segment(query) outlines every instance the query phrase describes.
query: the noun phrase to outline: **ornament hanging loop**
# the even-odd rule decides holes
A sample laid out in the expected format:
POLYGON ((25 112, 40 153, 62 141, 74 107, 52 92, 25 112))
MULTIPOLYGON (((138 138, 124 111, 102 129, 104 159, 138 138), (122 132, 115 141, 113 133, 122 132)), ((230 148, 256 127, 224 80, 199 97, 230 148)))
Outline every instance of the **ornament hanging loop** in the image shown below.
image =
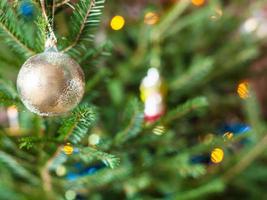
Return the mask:
MULTIPOLYGON (((45 6, 45 2, 44 0, 40 0, 41 7, 42 9, 42 13, 45 19, 47 24, 48 32, 49 32, 45 43, 45 51, 51 50, 56 51, 57 51, 57 46, 56 48, 57 40, 57 39, 53 31, 53 22, 52 25, 50 23, 48 17, 46 13, 45 6)), ((54 19, 53 20, 54 16, 54 13, 55 1, 53 0, 53 5, 52 12, 53 14, 52 18, 52 22, 54 19)))
POLYGON ((57 45, 57 40, 53 32, 51 33, 53 34, 49 34, 45 42, 45 51, 56 51, 57 53, 57 48, 56 43, 57 45))

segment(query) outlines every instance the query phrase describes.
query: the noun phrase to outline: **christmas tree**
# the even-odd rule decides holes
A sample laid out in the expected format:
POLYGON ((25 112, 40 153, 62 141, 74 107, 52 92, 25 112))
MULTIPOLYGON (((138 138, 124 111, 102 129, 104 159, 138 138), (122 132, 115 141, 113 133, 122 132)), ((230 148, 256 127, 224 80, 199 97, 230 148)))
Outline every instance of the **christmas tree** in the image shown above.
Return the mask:
POLYGON ((265 124, 266 109, 265 46, 264 40, 267 36, 267 22, 266 1, 172 0, 141 1, 67 0, 1 0, 0 5, 0 122, 1 126, 0 143, 0 199, 6 200, 113 199, 266 199, 265 188, 267 174, 266 165, 267 128, 265 124))

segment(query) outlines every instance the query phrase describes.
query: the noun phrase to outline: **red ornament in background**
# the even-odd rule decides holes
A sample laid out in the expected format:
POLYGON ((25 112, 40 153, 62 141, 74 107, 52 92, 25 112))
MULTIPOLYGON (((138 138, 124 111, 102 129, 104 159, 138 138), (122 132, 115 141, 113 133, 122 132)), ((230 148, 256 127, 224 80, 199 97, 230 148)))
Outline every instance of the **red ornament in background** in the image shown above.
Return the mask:
POLYGON ((165 103, 164 101, 165 91, 162 80, 160 76, 159 71, 155 68, 150 68, 147 73, 147 76, 143 78, 140 88, 141 95, 140 93, 141 98, 144 103, 144 113, 145 121, 148 122, 153 122, 159 119, 165 112, 165 103))

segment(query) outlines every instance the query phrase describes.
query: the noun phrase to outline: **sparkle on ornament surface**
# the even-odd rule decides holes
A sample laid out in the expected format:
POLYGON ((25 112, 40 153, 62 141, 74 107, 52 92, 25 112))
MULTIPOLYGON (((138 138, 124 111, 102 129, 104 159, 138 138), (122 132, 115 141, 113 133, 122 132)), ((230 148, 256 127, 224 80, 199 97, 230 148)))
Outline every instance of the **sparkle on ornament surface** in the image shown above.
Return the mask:
POLYGON ((125 23, 125 21, 123 17, 118 15, 116 16, 114 16, 111 21, 110 24, 111 28, 114 30, 118 30, 122 29, 125 23))
POLYGON ((100 141, 100 136, 97 134, 91 134, 89 137, 89 143, 92 145, 97 145, 100 141))
POLYGON ((147 14, 146 12, 144 19, 144 23, 148 25, 152 25, 156 24, 159 20, 159 15, 157 13, 153 12, 148 12, 147 14))
POLYGON ((145 103, 145 109, 144 111, 145 115, 150 116, 152 116, 160 114, 162 111, 162 98, 160 94, 156 93, 157 94, 154 94, 148 97, 145 103))
POLYGON ((157 126, 151 131, 156 135, 160 135, 159 136, 163 134, 164 134, 165 130, 165 127, 161 125, 157 126))
POLYGON ((196 6, 200 6, 204 4, 205 2, 205 0, 191 0, 192 4, 196 6))
POLYGON ((248 19, 247 19, 244 24, 243 27, 244 31, 248 33, 250 33, 256 30, 259 24, 258 20, 256 18, 252 17, 248 19))
POLYGON ((68 200, 74 200, 75 199, 77 195, 75 191, 71 190, 67 190, 65 194, 65 198, 68 200))
POLYGON ((56 174, 59 176, 64 176, 66 173, 66 167, 62 165, 59 165, 56 169, 56 174))
POLYGON ((245 99, 249 97, 249 85, 247 81, 244 81, 240 83, 237 88, 237 92, 240 98, 245 99))
POLYGON ((211 153, 211 161, 216 164, 222 162, 222 161, 224 157, 224 151, 220 148, 215 148, 211 153))
POLYGON ((151 87, 157 84, 160 79, 159 71, 155 68, 150 68, 147 73, 147 76, 144 78, 143 83, 144 87, 151 87))
POLYGON ((65 144, 67 145, 64 145, 63 149, 66 155, 71 155, 72 154, 74 150, 73 146, 69 143, 65 144))

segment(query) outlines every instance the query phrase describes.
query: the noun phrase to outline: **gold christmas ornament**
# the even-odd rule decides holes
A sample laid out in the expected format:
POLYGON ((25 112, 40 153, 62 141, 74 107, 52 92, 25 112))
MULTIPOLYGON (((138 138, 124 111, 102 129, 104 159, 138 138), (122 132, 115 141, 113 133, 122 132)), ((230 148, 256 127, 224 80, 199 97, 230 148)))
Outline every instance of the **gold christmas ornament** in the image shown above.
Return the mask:
POLYGON ((65 113, 71 110, 79 103, 83 96, 85 83, 84 82, 84 75, 82 70, 78 63, 67 55, 52 49, 31 57, 24 63, 19 72, 17 80, 17 86, 18 92, 23 103, 30 111, 42 116, 53 116, 65 113))

